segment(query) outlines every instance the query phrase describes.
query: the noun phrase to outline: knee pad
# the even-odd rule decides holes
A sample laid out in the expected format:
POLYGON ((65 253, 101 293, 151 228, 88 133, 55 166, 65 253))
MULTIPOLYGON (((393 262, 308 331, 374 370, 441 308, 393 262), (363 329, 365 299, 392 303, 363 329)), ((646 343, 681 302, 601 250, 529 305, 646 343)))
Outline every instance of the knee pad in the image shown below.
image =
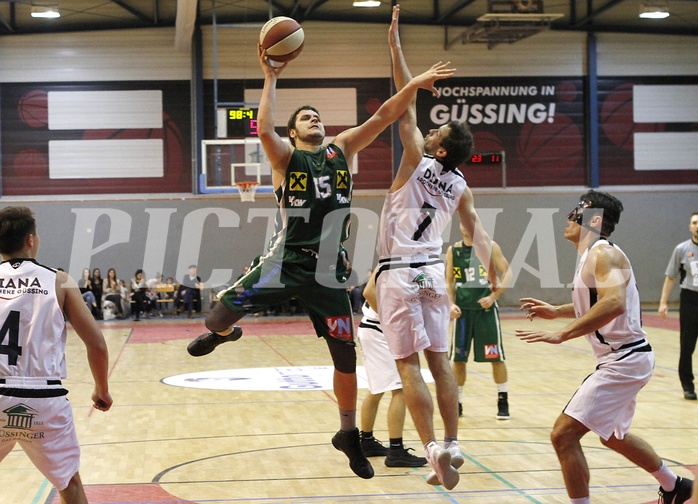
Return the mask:
POLYGON ((333 361, 334 367, 337 371, 347 374, 355 373, 357 360, 356 349, 353 343, 343 341, 330 337, 325 337, 333 361))

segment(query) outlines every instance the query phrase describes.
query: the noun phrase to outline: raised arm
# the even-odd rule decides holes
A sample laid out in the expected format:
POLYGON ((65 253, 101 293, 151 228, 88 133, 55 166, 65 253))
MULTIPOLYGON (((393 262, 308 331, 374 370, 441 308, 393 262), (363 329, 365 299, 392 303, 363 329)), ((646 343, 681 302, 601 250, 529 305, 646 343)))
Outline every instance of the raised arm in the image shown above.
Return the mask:
MULTIPOLYGON (((403 150, 399 169, 392 190, 396 190, 405 183, 421 160, 424 153, 424 138, 417 126, 416 101, 416 93, 405 112, 400 116, 398 126, 399 134, 403 150)), ((393 68, 393 78, 397 90, 401 90, 412 77, 408 67, 402 50, 399 32, 399 4, 393 7, 393 14, 389 32, 389 43, 393 68)))
POLYGON ((389 45, 391 53, 393 76, 396 89, 399 90, 403 88, 412 77, 407 65, 402 51, 399 30, 399 16, 400 8, 399 4, 393 7, 391 24, 389 30, 389 45))
POLYGON ((294 148, 284 141, 275 131, 276 85, 278 77, 286 66, 286 63, 278 67, 272 66, 263 49, 258 44, 258 54, 261 68, 265 76, 263 88, 258 111, 257 125, 259 138, 265 153, 272 167, 272 182, 275 189, 279 187, 284 179, 289 162, 294 148))
POLYGON ((374 115, 361 125, 346 130, 338 135, 334 141, 343 151, 349 165, 351 166, 354 155, 370 144, 384 129, 399 118, 405 111, 416 95, 418 89, 425 89, 437 95, 439 93, 433 84, 438 80, 454 76, 455 69, 450 67, 450 62, 438 62, 425 72, 413 78, 400 90, 383 104, 374 115))

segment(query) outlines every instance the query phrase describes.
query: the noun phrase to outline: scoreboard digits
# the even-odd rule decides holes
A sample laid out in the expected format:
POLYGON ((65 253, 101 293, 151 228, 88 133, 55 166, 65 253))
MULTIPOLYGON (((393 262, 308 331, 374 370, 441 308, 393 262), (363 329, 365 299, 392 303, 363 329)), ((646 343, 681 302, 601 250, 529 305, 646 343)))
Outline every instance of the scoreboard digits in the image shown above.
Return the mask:
POLYGON ((249 108, 242 107, 238 108, 231 108, 227 109, 227 137, 243 137, 258 136, 257 123, 257 117, 258 109, 254 108, 249 108))
POLYGON ((491 165, 497 165, 502 164, 504 157, 503 151, 496 151, 498 152, 477 153, 472 155, 470 159, 465 164, 491 165))

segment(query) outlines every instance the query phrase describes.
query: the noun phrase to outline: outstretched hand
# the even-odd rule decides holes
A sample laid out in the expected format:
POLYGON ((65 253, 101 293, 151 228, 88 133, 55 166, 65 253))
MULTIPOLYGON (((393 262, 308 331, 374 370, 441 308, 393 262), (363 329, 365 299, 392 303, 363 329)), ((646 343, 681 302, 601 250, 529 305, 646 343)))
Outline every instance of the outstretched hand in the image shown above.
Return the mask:
POLYGON ((520 308, 521 311, 526 311, 526 316, 530 321, 537 317, 544 319, 552 319, 557 318, 556 309, 554 306, 543 301, 532 298, 521 298, 520 301, 522 304, 520 308))
POLYGON ((266 77, 267 76, 271 76, 278 77, 283 70, 288 64, 288 62, 280 63, 270 60, 266 54, 266 50, 262 48, 260 44, 257 45, 258 52, 258 56, 260 61, 260 65, 266 77))
POLYGON ((389 30, 389 46, 392 48, 399 48, 401 44, 400 43, 399 31, 398 27, 399 19, 399 14, 400 8, 398 3, 397 5, 393 6, 391 23, 389 30))
POLYGON ((456 68, 449 68, 450 61, 444 63, 440 61, 435 64, 427 71, 413 78, 418 87, 431 91, 434 96, 438 98, 440 94, 439 90, 434 85, 435 81, 451 77, 455 74, 456 68))
POLYGON ((521 340, 528 343, 541 342, 545 342, 553 344, 561 344, 564 340, 561 333, 557 331, 541 330, 523 330, 517 329, 514 334, 521 340))

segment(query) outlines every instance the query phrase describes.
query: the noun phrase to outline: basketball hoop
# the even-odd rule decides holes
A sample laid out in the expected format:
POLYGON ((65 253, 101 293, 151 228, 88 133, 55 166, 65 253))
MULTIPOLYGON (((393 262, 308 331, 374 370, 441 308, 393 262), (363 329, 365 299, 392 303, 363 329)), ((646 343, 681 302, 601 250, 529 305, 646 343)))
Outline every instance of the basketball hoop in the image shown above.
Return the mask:
POLYGON ((259 182, 253 181, 241 181, 235 183, 240 195, 241 201, 246 202, 254 202, 256 190, 259 185, 259 182))

